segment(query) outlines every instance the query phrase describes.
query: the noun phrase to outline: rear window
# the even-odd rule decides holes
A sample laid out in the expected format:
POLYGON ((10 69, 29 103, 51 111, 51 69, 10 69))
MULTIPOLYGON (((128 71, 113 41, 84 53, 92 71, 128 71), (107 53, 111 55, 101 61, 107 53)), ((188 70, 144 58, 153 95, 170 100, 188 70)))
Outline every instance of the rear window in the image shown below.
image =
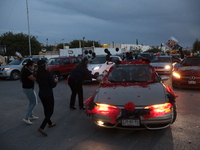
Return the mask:
POLYGON ((184 66, 200 66, 200 58, 198 57, 194 58, 187 58, 182 61, 181 65, 184 66))
POLYGON ((170 57, 153 57, 155 58, 151 61, 154 62, 171 62, 171 61, 170 57))

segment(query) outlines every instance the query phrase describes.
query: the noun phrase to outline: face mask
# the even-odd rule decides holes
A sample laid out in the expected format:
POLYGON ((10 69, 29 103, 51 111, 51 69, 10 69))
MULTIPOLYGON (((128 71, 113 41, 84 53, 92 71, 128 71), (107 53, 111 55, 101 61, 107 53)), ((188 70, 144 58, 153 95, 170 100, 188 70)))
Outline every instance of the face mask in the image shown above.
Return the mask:
POLYGON ((35 67, 33 67, 32 66, 31 71, 34 71, 35 67))

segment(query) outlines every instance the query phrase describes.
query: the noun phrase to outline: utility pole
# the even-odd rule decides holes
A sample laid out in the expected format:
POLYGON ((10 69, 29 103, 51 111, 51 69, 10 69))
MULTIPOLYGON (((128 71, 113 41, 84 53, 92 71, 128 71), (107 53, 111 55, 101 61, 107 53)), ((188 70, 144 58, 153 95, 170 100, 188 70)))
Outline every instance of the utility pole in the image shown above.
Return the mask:
POLYGON ((30 31, 29 22, 29 18, 28 5, 28 0, 26 0, 27 13, 27 17, 28 29, 28 33, 29 47, 29 55, 31 56, 32 55, 31 52, 31 46, 30 35, 30 31))

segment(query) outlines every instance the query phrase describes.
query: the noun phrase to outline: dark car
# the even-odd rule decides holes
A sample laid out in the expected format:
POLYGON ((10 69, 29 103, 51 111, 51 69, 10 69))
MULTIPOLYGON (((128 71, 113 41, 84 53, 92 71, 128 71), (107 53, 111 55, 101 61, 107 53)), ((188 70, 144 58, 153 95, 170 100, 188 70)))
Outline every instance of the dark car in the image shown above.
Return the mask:
POLYGON ((58 77, 59 80, 61 76, 65 77, 65 76, 69 75, 72 70, 73 70, 76 65, 82 61, 82 58, 80 57, 71 56, 69 57, 58 57, 50 58, 48 61, 47 70, 51 72, 58 77))
POLYGON ((173 87, 182 88, 200 88, 200 57, 186 57, 181 63, 177 64, 176 65, 174 70, 172 74, 173 74, 172 79, 172 85, 173 87))

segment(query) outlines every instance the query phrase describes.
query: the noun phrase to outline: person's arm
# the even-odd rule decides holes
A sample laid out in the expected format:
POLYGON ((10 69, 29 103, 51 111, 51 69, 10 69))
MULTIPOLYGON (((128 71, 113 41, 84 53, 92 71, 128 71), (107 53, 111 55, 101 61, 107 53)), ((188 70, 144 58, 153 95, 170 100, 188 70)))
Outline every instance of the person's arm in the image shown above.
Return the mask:
POLYGON ((50 87, 52 88, 56 87, 58 80, 55 80, 52 74, 52 73, 49 72, 48 76, 49 82, 50 87))
POLYGON ((29 79, 33 81, 36 81, 36 79, 33 75, 29 75, 28 78, 29 79))

